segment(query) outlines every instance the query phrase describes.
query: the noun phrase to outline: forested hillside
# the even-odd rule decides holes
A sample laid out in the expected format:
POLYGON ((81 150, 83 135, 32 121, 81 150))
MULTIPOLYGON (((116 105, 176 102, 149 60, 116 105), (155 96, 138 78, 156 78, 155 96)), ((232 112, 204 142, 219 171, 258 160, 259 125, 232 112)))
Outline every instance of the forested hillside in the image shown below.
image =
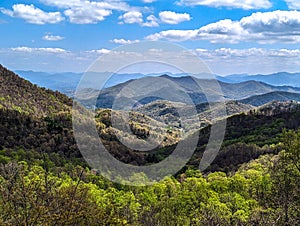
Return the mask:
POLYGON ((71 99, 64 95, 58 92, 56 92, 42 88, 36 86, 26 80, 21 78, 17 75, 0 65, 0 108, 4 109, 15 110, 20 113, 24 113, 28 115, 35 116, 43 116, 57 113, 63 111, 69 111, 72 104, 71 99))
MULTIPOLYGON (((187 166, 175 175, 151 186, 131 187, 113 183, 100 176, 98 171, 90 168, 82 158, 73 136, 71 111, 72 101, 60 93, 40 88, 19 77, 1 66, 0 77, 1 82, 0 117, 0 225, 212 225, 300 225, 300 188, 299 184, 300 168, 300 136, 299 127, 300 105, 295 102, 273 102, 260 108, 249 110, 248 105, 233 103, 227 105, 231 112, 237 113, 235 107, 248 110, 228 117, 224 142, 217 158, 205 172, 201 172, 197 169, 210 133, 210 126, 201 129, 197 149, 187 166)), ((112 109, 97 109, 95 121, 99 135, 107 149, 118 159, 131 165, 146 165, 161 161, 173 151, 180 137, 180 128, 164 127, 160 121, 136 112, 131 112, 130 128, 134 135, 126 134, 126 131, 113 129, 111 122, 112 109), (134 136, 143 141, 153 132, 156 137, 165 134, 165 138, 158 148, 149 152, 139 152, 126 147, 118 141, 116 133, 126 137, 134 136)), ((147 182, 145 175, 139 174, 135 176, 147 182)), ((204 104, 197 107, 205 108, 204 104)))
POLYGON ((300 214, 299 209, 300 201, 299 197, 300 155, 300 144, 299 140, 300 132, 283 132, 280 145, 285 149, 278 155, 266 155, 241 166, 237 171, 226 174, 222 172, 208 173, 204 175, 196 170, 188 170, 174 177, 165 179, 155 185, 143 187, 130 187, 114 184, 98 176, 92 171, 67 162, 62 167, 58 167, 47 157, 41 160, 16 162, 21 157, 21 153, 14 153, 9 159, 9 163, 0 165, 0 224, 5 225, 150 225, 266 225, 299 225, 300 214))

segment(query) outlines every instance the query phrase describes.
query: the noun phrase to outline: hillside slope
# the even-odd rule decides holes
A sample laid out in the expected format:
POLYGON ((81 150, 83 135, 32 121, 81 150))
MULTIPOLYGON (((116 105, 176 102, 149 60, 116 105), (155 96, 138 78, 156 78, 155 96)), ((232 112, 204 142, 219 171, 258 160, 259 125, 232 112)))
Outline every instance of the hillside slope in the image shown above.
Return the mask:
MULTIPOLYGON (((13 73, 2 67, 1 72, 1 94, 5 97, 0 100, 1 107, 0 112, 0 150, 25 150, 25 153, 32 151, 43 153, 56 153, 61 156, 82 161, 81 156, 73 136, 71 116, 69 111, 71 101, 64 95, 37 87, 22 79, 13 73), (20 101, 20 96, 24 95, 23 102, 20 101), (35 109, 36 113, 31 113, 30 109, 35 109)), ((283 128, 296 129, 300 126, 300 105, 293 102, 282 103, 274 102, 258 109, 228 117, 225 139, 218 156, 209 170, 222 170, 226 171, 234 169, 243 163, 256 158, 265 153, 277 153, 278 149, 272 149, 270 144, 277 144, 283 128)), ((173 128, 165 127, 159 122, 139 113, 131 113, 133 119, 129 121, 133 135, 126 134, 126 131, 116 130, 112 127, 110 118, 111 110, 99 109, 96 116, 97 127, 100 137, 107 148, 117 159, 126 163, 136 165, 146 165, 160 161, 170 154, 174 149, 178 140, 179 132, 173 128), (136 151, 126 147, 118 141, 116 134, 126 137, 130 140, 131 136, 135 136, 142 141, 148 137, 151 132, 156 136, 166 136, 163 143, 157 148, 149 152, 136 151)), ((197 150, 188 165, 197 167, 201 158, 209 137, 210 127, 201 128, 197 150)), ((236 103, 230 103, 232 109, 236 109, 236 103)), ((29 154, 24 154, 25 158, 31 158, 29 154)), ((203 110, 206 106, 198 106, 203 110)), ((248 106, 238 105, 243 108, 248 106)))
POLYGON ((57 113, 63 111, 69 111, 73 101, 66 96, 58 92, 51 91, 44 88, 40 88, 26 80, 19 77, 19 76, 0 65, 0 108, 19 111, 20 113, 24 113, 28 115, 35 116, 39 117, 57 113))
POLYGON ((300 101, 300 94, 296 93, 285 92, 275 91, 277 92, 272 92, 260 95, 253 96, 239 101, 242 103, 247 104, 249 104, 255 106, 261 106, 270 102, 277 101, 283 101, 281 102, 290 101, 300 101))
MULTIPOLYGON (((64 157, 81 159, 81 155, 76 144, 73 134, 71 109, 73 101, 63 94, 42 88, 38 87, 23 79, 14 73, 1 66, 0 73, 0 150, 4 149, 13 150, 37 151, 43 153, 57 153, 64 157)), ((168 128, 164 128, 162 124, 148 117, 143 116, 137 113, 132 113, 130 125, 134 135, 131 135, 121 129, 112 129, 111 122, 107 122, 110 116, 110 110, 99 109, 96 113, 97 128, 101 139, 108 150, 118 158, 127 162, 135 164, 142 164, 146 162, 142 159, 139 154, 122 145, 117 139, 116 134, 120 134, 125 137, 135 136, 141 138, 141 142, 148 137, 150 130, 158 137, 167 133, 168 128)), ((178 140, 179 133, 173 130, 164 140, 161 146, 175 144, 178 140)))

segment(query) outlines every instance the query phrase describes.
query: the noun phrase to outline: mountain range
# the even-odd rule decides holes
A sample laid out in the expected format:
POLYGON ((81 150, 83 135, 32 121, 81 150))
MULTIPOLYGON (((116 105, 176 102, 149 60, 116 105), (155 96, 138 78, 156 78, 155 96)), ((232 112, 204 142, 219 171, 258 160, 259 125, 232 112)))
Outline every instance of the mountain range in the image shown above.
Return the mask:
POLYGON ((300 73, 296 73, 278 72, 279 73, 275 73, 266 75, 259 74, 257 75, 239 74, 235 75, 231 75, 223 77, 227 82, 233 82, 231 83, 238 82, 242 82, 251 80, 256 81, 262 82, 275 86, 289 86, 300 87, 300 82, 299 77, 300 79, 300 73))
MULTIPOLYGON (((253 81, 238 83, 220 82, 221 93, 211 80, 200 80, 206 93, 221 96, 222 102, 200 102, 206 98, 197 91, 197 82, 191 77, 177 77, 160 76, 138 78, 103 89, 104 94, 117 98, 121 90, 120 107, 125 103, 133 103, 133 109, 117 110, 100 108, 94 109, 92 121, 83 116, 78 117, 79 112, 92 112, 69 97, 59 92, 39 87, 22 78, 0 65, 0 225, 256 225, 299 225, 299 148, 300 108, 299 97, 298 89, 286 86, 273 86, 260 82, 253 81), (113 177, 104 173, 102 167, 107 161, 98 166, 88 164, 89 159, 98 157, 98 148, 91 148, 89 153, 80 152, 73 133, 82 138, 81 146, 90 147, 92 142, 100 140, 108 152, 116 159, 133 168, 144 168, 171 159, 169 164, 154 172, 158 175, 172 168, 172 164, 181 160, 180 156, 185 155, 190 146, 189 137, 196 137, 189 162, 184 163, 172 177, 167 176, 161 181, 150 186, 137 187, 118 184, 124 182, 120 174, 113 177), (199 171, 199 164, 207 157, 211 158, 211 152, 207 152, 208 142, 213 145, 212 151, 218 151, 205 170, 199 171), (222 145, 216 149, 212 133, 225 132, 222 145), (84 133, 88 127, 97 130, 99 137, 90 139, 89 133, 84 133), (226 107, 226 120, 213 113, 222 110, 222 105, 226 107), (82 128, 79 135, 72 121, 73 115, 82 128), (151 150, 144 151, 139 148, 149 143, 154 144, 151 150), (158 96, 165 94, 170 98, 183 102, 166 101, 158 96), (138 90, 153 95, 148 98, 142 95, 135 95, 138 90), (231 101, 239 92, 244 99, 231 101), (114 119, 121 119, 124 114, 130 117, 120 123, 114 119), (217 125, 226 121, 225 131, 217 125), (189 116, 185 122, 179 113, 189 116), (192 120, 198 117, 200 123, 192 120), (72 110, 73 104, 79 108, 72 110), (190 105, 189 97, 192 101, 194 106, 190 105)), ((143 173, 130 174, 128 179, 138 185, 152 179, 143 173)), ((83 102, 95 97, 96 87, 87 88, 83 102)), ((116 166, 108 160, 110 170, 116 166)))
POLYGON ((150 103, 159 100, 165 100, 182 103, 190 105, 196 105, 208 102, 207 96, 211 102, 228 101, 237 100, 243 103, 255 106, 260 106, 270 101, 277 100, 292 100, 299 101, 300 88, 288 86, 273 86, 265 83, 254 81, 249 81, 238 83, 228 83, 206 79, 199 79, 192 77, 172 77, 167 75, 163 75, 159 77, 147 77, 131 80, 102 90, 98 90, 85 88, 78 90, 76 98, 84 105, 88 107, 92 107, 122 109, 126 105, 131 107, 150 103))
MULTIPOLYGON (((1 149, 24 149, 25 151, 36 150, 40 152, 53 153, 82 162, 81 156, 73 136, 71 114, 72 100, 61 93, 45 89, 32 84, 0 65, 1 92, 0 99, 1 132, 0 145, 1 149)), ((189 108, 188 104, 179 102, 172 104, 158 99, 135 106, 136 113, 132 110, 130 124, 131 134, 121 129, 112 128, 111 117, 112 112, 117 115, 121 112, 108 109, 97 109, 95 119, 99 135, 105 146, 119 160, 129 164, 142 165, 153 163, 162 160, 172 152, 178 141, 182 130, 178 124, 178 113, 174 106, 185 110, 189 108), (146 141, 150 134, 158 137, 165 136, 162 143, 155 149, 149 152, 136 151, 122 145, 118 140, 117 133, 129 141, 136 137, 142 142, 146 141)), ((275 153, 279 150, 262 147, 278 142, 280 134, 283 128, 295 129, 299 127, 300 104, 292 101, 284 102, 274 101, 258 108, 248 104, 229 100, 226 105, 228 116, 225 138, 220 153, 212 165, 208 170, 230 170, 265 153, 275 153), (237 153, 237 146, 240 151, 237 153)), ((188 165, 198 166, 210 133, 210 126, 214 121, 210 112, 212 107, 205 103, 200 103, 195 106, 202 125, 193 128, 200 131, 199 142, 194 156, 188 165)), ((242 92, 243 97, 249 97, 254 91, 266 92, 278 89, 298 91, 295 87, 275 87, 258 82, 250 82, 236 84, 220 83, 223 90, 230 97, 242 92)), ((194 80, 190 77, 172 78, 163 75, 164 79, 169 79, 181 89, 191 92, 196 83, 189 83, 194 80)), ((122 88, 122 84, 105 89, 108 94, 122 88)), ((211 84, 211 80, 204 80, 202 84, 211 84)), ((146 78, 137 79, 144 82, 146 78)))
MULTIPOLYGON (((20 70, 15 72, 27 80, 39 86, 54 90, 57 90, 69 96, 69 97, 73 97, 80 80, 84 73, 73 73, 69 72, 61 73, 51 73, 28 71, 22 71, 20 70)), ((295 73, 280 72, 267 75, 254 75, 242 74, 236 75, 220 76, 216 75, 216 79, 221 82, 229 84, 241 83, 246 82, 254 81, 264 83, 273 86, 280 86, 282 87, 275 90, 270 90, 270 92, 279 91, 294 92, 293 90, 285 89, 281 86, 300 87, 300 73, 295 73)), ((163 75, 161 74, 151 74, 147 75, 139 73, 127 74, 116 74, 112 73, 112 75, 106 83, 104 87, 105 88, 113 87, 131 80, 135 80, 151 76, 156 77, 163 75)), ((101 77, 103 73, 97 73, 89 72, 86 81, 87 84, 83 85, 87 88, 91 88, 96 90, 101 87, 93 87, 94 79, 101 77)), ((189 77, 189 75, 184 73, 180 74, 164 73, 172 77, 189 77)), ((190 75, 193 77, 198 77, 204 78, 208 76, 203 75, 190 75)), ((258 95, 263 94, 266 92, 258 92, 253 95, 258 95)), ((249 97, 249 94, 247 97, 244 96, 237 99, 241 99, 249 97)), ((249 82, 248 85, 252 85, 249 82)), ((257 85, 260 83, 256 83, 257 85)))

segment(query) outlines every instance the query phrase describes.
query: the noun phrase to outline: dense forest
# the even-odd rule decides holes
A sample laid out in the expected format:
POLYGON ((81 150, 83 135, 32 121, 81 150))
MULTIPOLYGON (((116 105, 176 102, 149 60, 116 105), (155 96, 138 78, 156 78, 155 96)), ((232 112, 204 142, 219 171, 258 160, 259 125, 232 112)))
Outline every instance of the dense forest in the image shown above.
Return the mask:
MULTIPOLYGON (((210 126, 201 129, 197 148, 190 162, 177 174, 151 186, 131 187, 111 182, 102 177, 97 170, 91 169, 83 159, 76 145, 72 129, 71 100, 60 93, 38 87, 0 66, 0 193, 0 225, 213 225, 300 225, 300 129, 300 104, 293 102, 278 103, 274 102, 261 108, 230 116, 227 120, 227 127, 224 142, 218 155, 206 172, 201 172, 197 169, 210 134, 210 126)), ((134 151, 121 144, 116 137, 116 133, 125 134, 127 131, 116 131, 111 126, 111 110, 99 108, 96 112, 96 124, 99 135, 104 144, 111 153, 122 162, 134 165, 145 165, 161 161, 173 151, 178 139, 178 132, 170 128, 160 128, 160 123, 139 113, 132 113, 130 124, 133 134, 141 139, 147 138, 150 132, 157 131, 157 135, 167 132, 167 137, 157 149, 146 153, 134 151)), ((148 180, 143 174, 134 175, 142 181, 148 180)))
POLYGON ((175 177, 167 178, 153 186, 135 187, 129 187, 107 181, 92 170, 74 164, 67 160, 62 161, 57 155, 45 155, 41 156, 37 153, 25 154, 24 150, 9 152, 1 151, 0 184, 0 225, 7 225, 213 225, 299 225, 300 215, 300 188, 299 184, 300 168, 300 131, 283 131, 279 145, 284 149, 277 155, 264 155, 241 166, 237 171, 226 174, 222 172, 216 172, 204 174, 197 170, 189 169, 175 177))

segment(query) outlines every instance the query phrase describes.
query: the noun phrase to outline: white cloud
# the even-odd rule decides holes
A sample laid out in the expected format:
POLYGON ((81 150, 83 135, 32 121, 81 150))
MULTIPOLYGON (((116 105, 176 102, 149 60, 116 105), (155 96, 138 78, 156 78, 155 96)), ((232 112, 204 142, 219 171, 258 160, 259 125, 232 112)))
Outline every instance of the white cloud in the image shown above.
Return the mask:
POLYGON ((67 53, 69 52, 64 49, 60 48, 34 48, 22 46, 22 47, 11 48, 12 51, 19 52, 29 52, 27 53, 36 52, 53 53, 67 53))
POLYGON ((117 19, 122 20, 120 23, 121 24, 125 23, 128 24, 138 24, 145 27, 155 27, 159 26, 158 19, 153 15, 151 15, 147 17, 145 23, 143 19, 143 15, 141 12, 137 11, 131 11, 119 16, 119 18, 117 19))
POLYGON ((272 50, 270 56, 286 57, 294 57, 299 58, 300 54, 300 49, 295 49, 291 50, 287 49, 281 49, 279 50, 272 50))
POLYGON ((255 32, 272 32, 270 33, 277 32, 287 32, 300 31, 300 12, 296 11, 281 11, 277 10, 279 11, 268 12, 262 13, 260 12, 252 14, 251 16, 242 18, 240 22, 241 26, 245 29, 255 32))
POLYGON ((127 44, 131 44, 141 42, 138 40, 132 40, 118 39, 114 39, 110 41, 113 43, 118 44, 124 44, 122 45, 127 44))
POLYGON ((86 53, 90 53, 103 54, 107 54, 111 52, 112 51, 107 49, 101 48, 103 49, 95 50, 86 51, 86 53))
POLYGON ((217 57, 227 58, 238 57, 242 57, 247 58, 252 56, 257 57, 280 57, 295 58, 293 57, 299 58, 300 54, 300 49, 270 49, 258 48, 240 49, 224 48, 220 48, 218 49, 211 50, 203 49, 195 49, 195 51, 199 56, 208 57, 216 56, 217 57))
POLYGON ((50 6, 54 6, 64 10, 64 14, 68 17, 71 23, 82 24, 94 24, 104 20, 114 12, 112 11, 131 12, 140 12, 143 8, 136 7, 132 7, 125 2, 120 0, 110 1, 101 1, 79 0, 70 0, 66 1, 56 0, 41 0, 41 2, 45 4, 50 6))
POLYGON ((12 6, 13 10, 3 9, 2 7, 1 12, 9 16, 24 19, 26 22, 34 24, 40 24, 40 25, 49 23, 52 24, 58 23, 64 20, 60 12, 45 12, 38 8, 37 8, 33 5, 16 4, 12 6))
MULTIPOLYGON (((0 49, 0 58, 1 62, 11 68, 41 71, 76 71, 81 72, 86 70, 97 58, 103 54, 109 53, 112 55, 108 59, 107 64, 109 68, 114 68, 115 64, 111 59, 126 61, 131 62, 143 60, 145 55, 155 59, 160 59, 164 56, 177 62, 189 64, 193 64, 195 62, 187 56, 182 58, 182 54, 177 54, 172 50, 168 51, 161 49, 149 49, 149 52, 141 51, 129 52, 104 49, 93 50, 81 52, 70 52, 66 50, 58 48, 43 48, 18 47, 10 49, 0 49)), ((258 74, 267 74, 281 71, 294 72, 300 72, 300 67, 299 63, 300 57, 300 49, 270 49, 260 48, 238 49, 231 48, 207 49, 199 48, 191 51, 194 51, 205 64, 210 68, 213 73, 222 75, 239 73, 258 74)), ((150 72, 153 68, 141 68, 146 71, 150 72)))
POLYGON ((268 0, 248 0, 244 1, 238 0, 181 0, 176 4, 180 5, 191 6, 195 6, 199 5, 213 7, 219 7, 236 8, 240 8, 245 10, 258 9, 265 9, 270 8, 272 7, 272 3, 268 0))
POLYGON ((99 22, 105 20, 106 17, 111 15, 112 13, 112 11, 110 10, 98 8, 92 5, 87 5, 83 8, 80 9, 76 8, 69 9, 64 11, 64 14, 69 17, 69 19, 71 23, 80 24, 94 24, 99 22))
POLYGON ((239 22, 237 21, 233 21, 229 19, 224 19, 226 20, 221 20, 215 23, 207 24, 209 25, 204 26, 197 30, 197 33, 193 39, 199 39, 210 40, 212 43, 221 42, 236 43, 248 37, 249 37, 249 33, 241 27, 239 22))
POLYGON ((56 0, 39 0, 43 3, 50 6, 54 6, 63 9, 83 9, 87 7, 93 6, 97 9, 115 10, 120 11, 128 11, 133 8, 124 1, 119 0, 111 1, 100 1, 80 0, 70 0, 66 1, 56 0))
POLYGON ((130 11, 132 12, 128 12, 120 16, 119 15, 119 20, 123 20, 123 22, 128 24, 132 24, 136 23, 141 24, 143 23, 143 16, 141 12, 135 11, 130 11))
POLYGON ((142 23, 142 26, 149 27, 158 27, 159 25, 159 21, 154 15, 150 15, 146 18, 146 22, 142 23))
POLYGON ((146 39, 152 41, 156 41, 162 39, 166 39, 172 41, 184 41, 188 40, 193 39, 197 36, 198 31, 196 30, 165 30, 167 31, 162 31, 158 33, 147 36, 146 39))
POLYGON ((153 15, 149 15, 144 22, 143 14, 141 12, 137 11, 129 11, 120 16, 119 17, 120 23, 133 24, 139 24, 140 26, 147 27, 158 27, 159 23, 176 24, 180 23, 184 21, 189 21, 191 18, 189 14, 185 13, 177 13, 169 11, 164 11, 159 13, 159 15, 160 19, 159 19, 153 15))
POLYGON ((55 35, 47 34, 41 39, 48 41, 59 41, 64 39, 66 38, 61 36, 55 35))
POLYGON ((171 24, 177 24, 182 22, 191 20, 191 18, 189 14, 187 13, 178 13, 170 11, 164 11, 159 13, 160 20, 164 23, 171 24))
POLYGON ((29 5, 19 4, 14 5, 12 10, 1 8, 0 9, 1 12, 8 15, 12 17, 16 17, 21 18, 25 20, 30 23, 39 24, 54 23, 58 23, 65 19, 62 14, 68 19, 70 23, 79 24, 95 24, 105 20, 108 16, 112 15, 114 11, 117 11, 125 13, 120 18, 124 20, 123 23, 137 23, 143 26, 150 26, 148 27, 158 26, 158 20, 153 16, 148 16, 145 22, 143 20, 143 16, 142 12, 149 12, 149 8, 145 7, 138 7, 130 6, 126 1, 122 0, 118 0, 110 1, 106 0, 102 1, 90 0, 70 0, 66 1, 56 0, 40 0, 40 2, 48 6, 54 7, 58 8, 62 12, 45 12, 38 8, 33 5, 29 5))
POLYGON ((265 74, 283 71, 292 72, 299 72, 300 68, 297 63, 300 57, 300 49, 270 49, 258 48, 242 49, 222 48, 212 50, 202 49, 196 49, 195 51, 198 56, 211 68, 212 72, 221 75, 241 73, 256 74, 265 74))
POLYGON ((287 4, 290 10, 291 9, 300 9, 300 1, 298 0, 285 0, 285 1, 287 4))
POLYGON ((56 0, 41 0, 39 1, 45 4, 45 5, 54 6, 60 8, 65 8, 78 7, 82 6, 83 3, 84 5, 83 1, 79 0, 70 0, 66 1, 56 0))
POLYGON ((217 22, 209 24, 198 29, 192 30, 167 30, 147 36, 146 39, 151 40, 156 40, 165 39, 174 41, 197 40, 208 40, 213 43, 236 43, 248 41, 252 41, 262 43, 273 43, 277 42, 286 43, 300 43, 300 11, 277 11, 261 13, 254 13, 250 16, 242 18, 240 21, 233 21, 229 19, 221 20, 217 22))

